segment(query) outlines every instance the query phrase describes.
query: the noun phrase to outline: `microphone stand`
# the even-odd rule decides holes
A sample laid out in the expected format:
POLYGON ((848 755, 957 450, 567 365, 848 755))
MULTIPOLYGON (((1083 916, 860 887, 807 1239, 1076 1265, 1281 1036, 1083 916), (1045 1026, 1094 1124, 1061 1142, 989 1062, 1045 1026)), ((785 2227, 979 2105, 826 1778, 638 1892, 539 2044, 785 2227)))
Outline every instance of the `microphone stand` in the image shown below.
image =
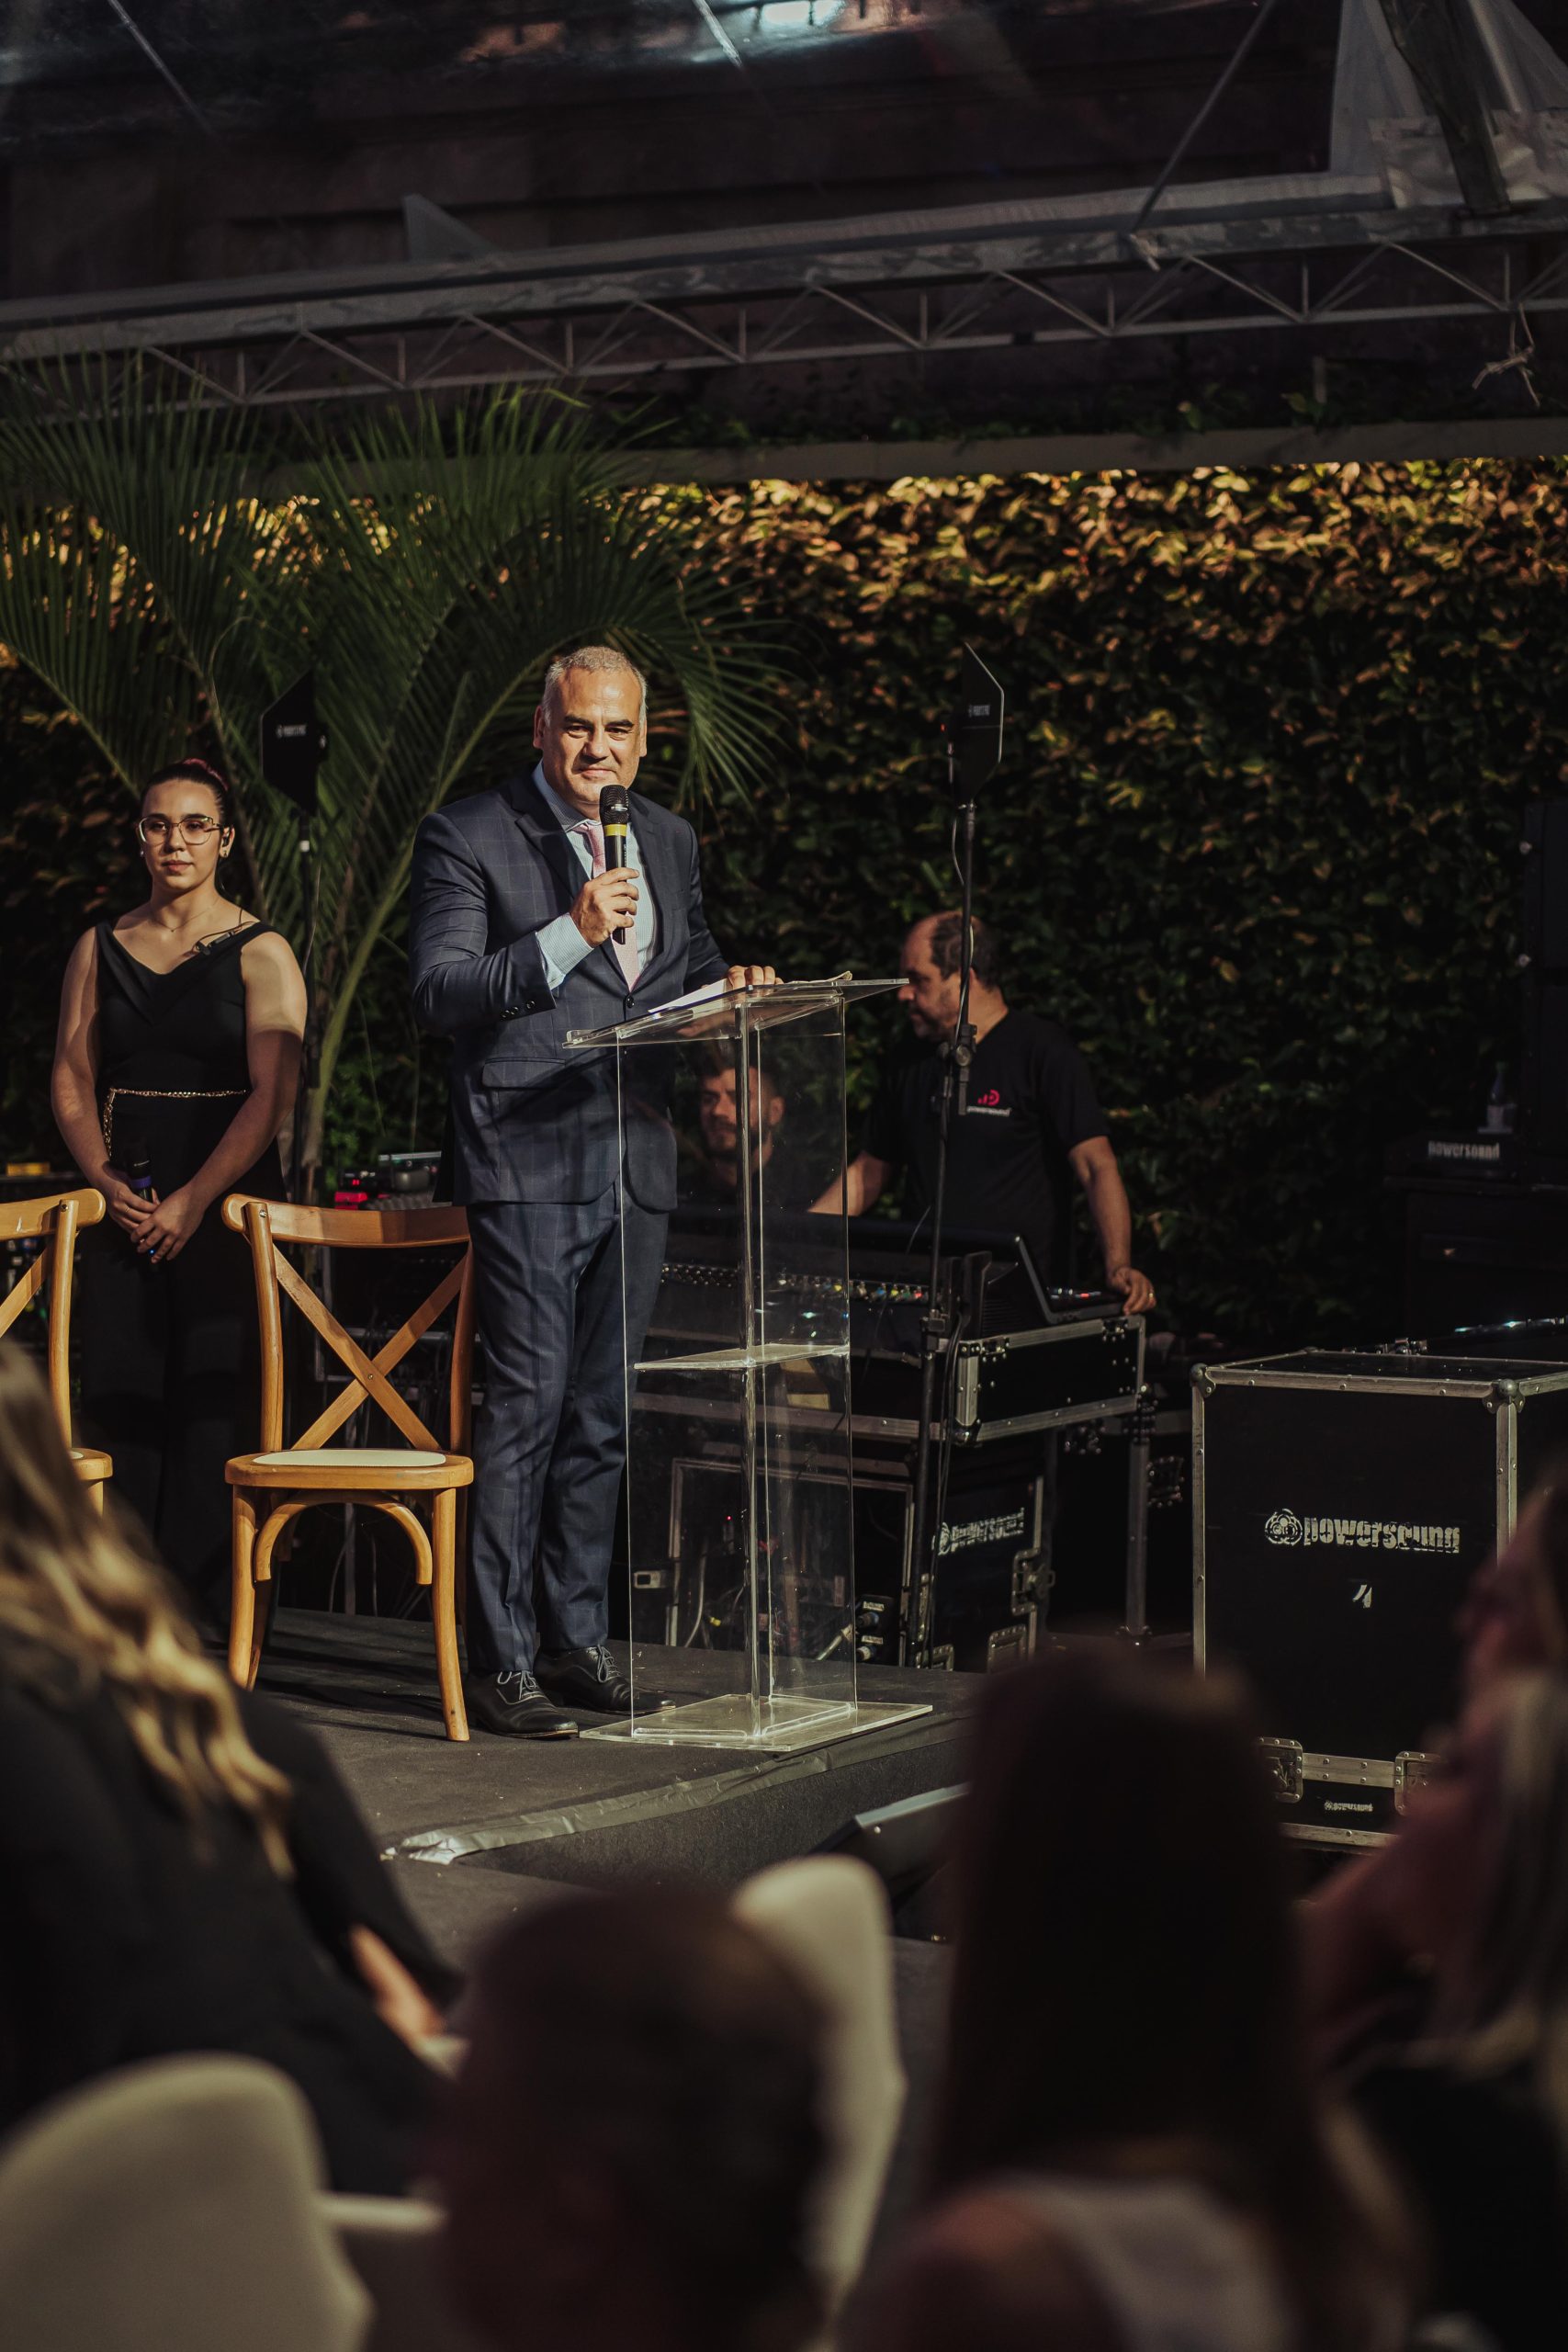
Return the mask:
POLYGON ((319 1024, 314 992, 314 950, 319 905, 319 874, 308 821, 302 818, 298 835, 298 852, 305 928, 300 964, 306 992, 306 1012, 291 1138, 288 1197, 297 1206, 303 1202, 305 1159, 305 1131, 316 1075, 319 1024))
MULTIPOLYGON (((939 1377, 947 1365, 953 1322, 953 1301, 942 1287, 943 1234, 948 1168, 953 1117, 965 1115, 975 1035, 969 1014, 972 955, 972 917, 976 806, 973 785, 966 780, 957 812, 958 852, 962 890, 958 1020, 953 1038, 945 1057, 940 1093, 938 1140, 931 1216, 931 1244, 926 1309, 921 1324, 920 1389, 915 1468, 910 1559, 910 1585, 915 1611, 913 1649, 917 1665, 929 1665, 934 1556, 936 1498, 931 1491, 932 1426, 937 1411, 939 1377)), ((950 1441, 945 1396, 941 1424, 943 1456, 950 1441)), ((948 750, 949 790, 953 790, 954 759, 951 738, 948 750)))
POLYGON ((319 771, 330 747, 327 730, 317 721, 314 671, 311 666, 259 715, 260 770, 265 783, 295 808, 298 866, 304 932, 300 960, 306 989, 306 1013, 290 1152, 289 1198, 300 1204, 305 1176, 305 1128, 318 1072, 320 1026, 315 994, 314 956, 320 901, 319 870, 311 836, 319 808, 319 771))

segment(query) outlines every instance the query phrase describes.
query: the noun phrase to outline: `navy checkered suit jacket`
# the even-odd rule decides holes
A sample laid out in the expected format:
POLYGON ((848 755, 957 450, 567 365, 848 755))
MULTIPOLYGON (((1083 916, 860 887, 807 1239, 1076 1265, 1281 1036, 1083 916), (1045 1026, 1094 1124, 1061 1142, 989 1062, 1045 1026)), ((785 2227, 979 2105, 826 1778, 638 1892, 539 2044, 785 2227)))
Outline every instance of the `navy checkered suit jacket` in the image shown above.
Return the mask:
MULTIPOLYGON (((728 968, 703 916, 696 835, 688 821, 637 793, 631 796, 631 820, 658 912, 657 948, 632 997, 610 944, 592 949, 551 995, 536 933, 571 906, 584 881, 581 863, 531 777, 520 776, 433 814, 420 826, 413 851, 410 929, 411 987, 421 1025, 451 1039, 456 1202, 581 1202, 596 1199, 615 1178, 617 1123, 614 1056, 567 1050, 566 1033, 628 1018, 717 978, 728 968)), ((664 1104, 669 1057, 646 1047, 633 1057, 640 1101, 626 1127, 626 1185, 642 1206, 661 1210, 674 1204, 675 1148, 664 1104)))

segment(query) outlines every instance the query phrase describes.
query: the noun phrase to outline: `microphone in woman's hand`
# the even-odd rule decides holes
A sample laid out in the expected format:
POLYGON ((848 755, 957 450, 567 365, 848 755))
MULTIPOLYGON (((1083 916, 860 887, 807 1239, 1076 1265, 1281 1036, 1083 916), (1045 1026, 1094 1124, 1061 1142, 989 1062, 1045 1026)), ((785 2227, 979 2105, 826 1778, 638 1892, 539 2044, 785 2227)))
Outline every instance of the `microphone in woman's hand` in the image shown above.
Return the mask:
POLYGON ((144 1204, 151 1205, 153 1190, 153 1177, 151 1160, 143 1154, 130 1159, 122 1171, 127 1185, 144 1204))

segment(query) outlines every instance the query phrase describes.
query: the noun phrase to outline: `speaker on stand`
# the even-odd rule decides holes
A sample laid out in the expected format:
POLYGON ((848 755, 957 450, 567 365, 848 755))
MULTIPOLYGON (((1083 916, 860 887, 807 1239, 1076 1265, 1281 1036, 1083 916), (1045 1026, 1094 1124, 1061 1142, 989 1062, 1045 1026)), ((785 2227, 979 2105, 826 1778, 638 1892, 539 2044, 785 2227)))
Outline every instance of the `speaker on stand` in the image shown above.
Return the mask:
POLYGON ((1436 1337, 1465 1326, 1568 1314, 1568 800, 1548 800, 1527 808, 1521 828, 1522 901, 1520 1081, 1517 1111, 1506 1102, 1502 1069, 1483 1122, 1472 1128, 1422 1131, 1390 1147, 1386 1175, 1387 1190, 1403 1195, 1404 1280, 1401 1326, 1411 1336, 1436 1337))

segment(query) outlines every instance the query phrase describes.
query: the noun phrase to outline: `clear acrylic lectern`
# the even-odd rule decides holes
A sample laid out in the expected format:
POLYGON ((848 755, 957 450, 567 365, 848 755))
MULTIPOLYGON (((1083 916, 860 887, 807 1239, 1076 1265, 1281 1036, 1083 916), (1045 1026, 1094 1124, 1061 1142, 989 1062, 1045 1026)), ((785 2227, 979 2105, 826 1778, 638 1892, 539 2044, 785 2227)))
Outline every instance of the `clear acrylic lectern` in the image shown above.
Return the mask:
POLYGON ((850 1294, 844 1216, 810 1214, 812 1203, 838 1184, 845 1166, 845 1004, 896 984, 843 979, 754 989, 656 1010, 616 1025, 568 1035, 570 1047, 615 1053, 624 1186, 630 1151, 646 1153, 649 1120, 671 1130, 686 1206, 672 1219, 661 1282, 647 1332, 628 1331, 626 1511, 633 1709, 629 1718, 588 1736, 764 1751, 806 1747, 929 1712, 925 1707, 868 1704, 857 1698, 853 1521, 850 1448, 850 1294))

